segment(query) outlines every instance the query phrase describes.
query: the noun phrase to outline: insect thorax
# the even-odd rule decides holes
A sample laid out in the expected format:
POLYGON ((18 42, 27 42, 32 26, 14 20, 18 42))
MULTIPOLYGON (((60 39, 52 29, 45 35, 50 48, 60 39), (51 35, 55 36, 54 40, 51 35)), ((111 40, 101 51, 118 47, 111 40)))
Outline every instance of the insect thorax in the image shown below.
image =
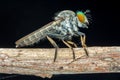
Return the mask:
POLYGON ((59 26, 56 26, 56 33, 54 34, 60 34, 58 35, 63 37, 57 37, 55 38, 64 39, 68 39, 66 40, 71 39, 72 39, 72 36, 76 36, 76 34, 78 31, 78 27, 77 18, 74 12, 69 10, 64 10, 66 11, 61 11, 55 18, 55 20, 62 18, 65 19, 61 21, 59 26))

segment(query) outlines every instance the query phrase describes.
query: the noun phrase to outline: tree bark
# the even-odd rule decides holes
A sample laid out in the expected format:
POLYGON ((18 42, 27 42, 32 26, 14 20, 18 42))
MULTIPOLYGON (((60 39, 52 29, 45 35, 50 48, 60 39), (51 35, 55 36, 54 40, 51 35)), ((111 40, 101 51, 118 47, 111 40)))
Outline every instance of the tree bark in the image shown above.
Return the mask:
POLYGON ((55 62, 53 61, 54 59, 55 53, 54 55, 55 49, 51 49, 27 48, 0 48, 0 73, 17 74, 21 74, 34 75, 42 77, 50 77, 54 74, 76 74, 101 73, 119 73, 120 71, 120 47, 112 46, 114 47, 88 47, 87 49, 89 53, 89 57, 87 57, 85 51, 84 52, 83 48, 74 48, 75 56, 75 60, 73 60, 73 57, 72 50, 67 48, 59 48, 58 51, 57 58, 55 62))

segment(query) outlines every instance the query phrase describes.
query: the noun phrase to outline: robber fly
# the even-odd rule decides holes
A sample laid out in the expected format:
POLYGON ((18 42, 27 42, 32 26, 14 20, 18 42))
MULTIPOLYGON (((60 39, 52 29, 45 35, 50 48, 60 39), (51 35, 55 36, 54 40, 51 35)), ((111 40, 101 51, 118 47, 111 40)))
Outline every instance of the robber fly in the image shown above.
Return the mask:
MULTIPOLYGON (((80 37, 81 42, 82 46, 85 50, 86 52, 86 48, 85 39, 86 37, 84 33, 80 32, 79 28, 88 28, 89 20, 88 22, 87 12, 88 14, 89 10, 84 11, 86 12, 78 11, 76 13, 70 10, 64 10, 60 12, 54 17, 54 21, 51 22, 35 31, 18 40, 15 43, 17 48, 18 47, 22 47, 32 45, 35 43, 37 43, 42 40, 42 39, 47 38, 50 42, 55 48, 55 56, 54 60, 55 62, 56 58, 58 46, 54 40, 51 38, 55 38, 60 40, 67 46, 72 49, 73 53, 74 54, 74 52, 73 47, 71 46, 77 47, 77 45, 73 42, 72 41, 72 37, 75 36, 80 37)), ((74 60, 75 59, 75 55, 74 55, 73 56, 74 60)), ((87 54, 88 56, 88 53, 87 54)))

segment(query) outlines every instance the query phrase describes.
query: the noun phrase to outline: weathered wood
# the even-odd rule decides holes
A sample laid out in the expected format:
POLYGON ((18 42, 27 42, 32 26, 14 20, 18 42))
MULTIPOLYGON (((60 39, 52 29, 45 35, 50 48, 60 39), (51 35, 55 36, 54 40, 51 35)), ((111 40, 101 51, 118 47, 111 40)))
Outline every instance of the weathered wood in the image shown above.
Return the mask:
POLYGON ((76 58, 73 62, 73 55, 71 49, 66 48, 62 48, 58 49, 58 53, 56 62, 53 62, 55 49, 42 49, 36 48, 38 49, 31 48, 27 49, 23 48, 16 49, 12 48, 0 48, 0 73, 17 74, 21 74, 34 75, 44 77, 50 77, 54 74, 74 74, 99 73, 108 73, 115 72, 119 73, 120 71, 120 47, 116 47, 114 46, 112 47, 89 47, 88 49, 89 53, 89 57, 86 57, 86 55, 83 49, 81 48, 74 48, 76 58))

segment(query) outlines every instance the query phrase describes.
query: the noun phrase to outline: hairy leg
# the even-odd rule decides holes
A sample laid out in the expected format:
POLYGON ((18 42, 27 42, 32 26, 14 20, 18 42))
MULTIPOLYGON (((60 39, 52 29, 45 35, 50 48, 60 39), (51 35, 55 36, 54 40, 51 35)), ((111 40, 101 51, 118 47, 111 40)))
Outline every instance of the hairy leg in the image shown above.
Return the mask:
POLYGON ((86 41, 86 37, 84 33, 80 32, 78 32, 78 35, 80 35, 80 38, 81 44, 87 56, 89 56, 89 55, 86 44, 85 45, 86 41))
POLYGON ((77 48, 77 46, 74 42, 70 41, 68 41, 66 42, 72 45, 76 48, 77 48))
POLYGON ((62 42, 72 50, 73 56, 74 61, 75 59, 75 54, 72 46, 65 41, 63 39, 62 42))
POLYGON ((55 48, 55 52, 54 63, 56 60, 58 51, 57 53, 57 51, 59 47, 58 46, 54 40, 48 36, 47 37, 47 38, 50 42, 55 48))

